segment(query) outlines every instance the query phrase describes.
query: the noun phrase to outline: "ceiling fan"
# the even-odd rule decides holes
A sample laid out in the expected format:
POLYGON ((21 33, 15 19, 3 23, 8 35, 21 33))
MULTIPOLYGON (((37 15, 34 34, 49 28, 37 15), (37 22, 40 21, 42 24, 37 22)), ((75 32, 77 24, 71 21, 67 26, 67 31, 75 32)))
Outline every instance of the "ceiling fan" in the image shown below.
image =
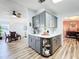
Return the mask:
POLYGON ((41 3, 45 2, 45 0, 39 0, 39 3, 41 3))
POLYGON ((15 17, 21 18, 21 13, 14 11, 12 11, 12 15, 17 16, 15 17))

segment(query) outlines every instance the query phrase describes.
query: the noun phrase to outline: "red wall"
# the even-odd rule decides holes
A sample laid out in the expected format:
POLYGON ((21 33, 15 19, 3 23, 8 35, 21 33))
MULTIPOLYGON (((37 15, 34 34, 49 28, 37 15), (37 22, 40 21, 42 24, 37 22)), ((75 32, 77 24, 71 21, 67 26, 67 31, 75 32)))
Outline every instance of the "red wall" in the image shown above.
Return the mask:
POLYGON ((63 27, 64 35, 66 35, 66 31, 78 31, 79 33, 79 21, 75 20, 77 21, 64 21, 63 23, 63 27), (71 24, 72 23, 76 24, 75 25, 73 28, 71 24))
POLYGON ((63 22, 64 26, 63 27, 64 31, 79 31, 78 28, 79 30, 79 21, 65 21, 63 22), (71 22, 76 24, 75 25, 74 27, 71 26, 71 22))

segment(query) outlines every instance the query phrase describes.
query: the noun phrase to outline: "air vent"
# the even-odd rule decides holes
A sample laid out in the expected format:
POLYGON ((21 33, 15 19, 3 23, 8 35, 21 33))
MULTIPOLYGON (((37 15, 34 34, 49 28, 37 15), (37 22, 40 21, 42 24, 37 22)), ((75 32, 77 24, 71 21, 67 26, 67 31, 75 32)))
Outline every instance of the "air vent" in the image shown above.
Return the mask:
POLYGON ((45 2, 45 0, 39 0, 40 4, 41 3, 45 2))

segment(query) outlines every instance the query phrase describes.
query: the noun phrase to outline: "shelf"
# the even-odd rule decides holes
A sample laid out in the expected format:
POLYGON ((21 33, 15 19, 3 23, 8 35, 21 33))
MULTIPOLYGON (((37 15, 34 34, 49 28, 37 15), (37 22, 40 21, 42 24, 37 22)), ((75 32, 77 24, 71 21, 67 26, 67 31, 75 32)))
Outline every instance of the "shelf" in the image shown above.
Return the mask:
POLYGON ((52 47, 49 45, 45 45, 45 47, 52 47))
POLYGON ((43 45, 43 47, 51 47, 51 45, 47 44, 49 45, 43 45))

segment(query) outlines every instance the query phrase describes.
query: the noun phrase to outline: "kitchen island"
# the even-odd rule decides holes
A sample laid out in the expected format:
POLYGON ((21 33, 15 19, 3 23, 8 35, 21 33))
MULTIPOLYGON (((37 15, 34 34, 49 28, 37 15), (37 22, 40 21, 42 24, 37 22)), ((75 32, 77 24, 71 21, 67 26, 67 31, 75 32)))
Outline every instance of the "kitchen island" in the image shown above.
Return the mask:
POLYGON ((33 49, 41 55, 44 56, 50 56, 55 53, 55 52, 61 45, 61 35, 60 34, 56 35, 47 35, 33 34, 29 34, 29 38, 28 43, 29 43, 29 47, 33 49))

